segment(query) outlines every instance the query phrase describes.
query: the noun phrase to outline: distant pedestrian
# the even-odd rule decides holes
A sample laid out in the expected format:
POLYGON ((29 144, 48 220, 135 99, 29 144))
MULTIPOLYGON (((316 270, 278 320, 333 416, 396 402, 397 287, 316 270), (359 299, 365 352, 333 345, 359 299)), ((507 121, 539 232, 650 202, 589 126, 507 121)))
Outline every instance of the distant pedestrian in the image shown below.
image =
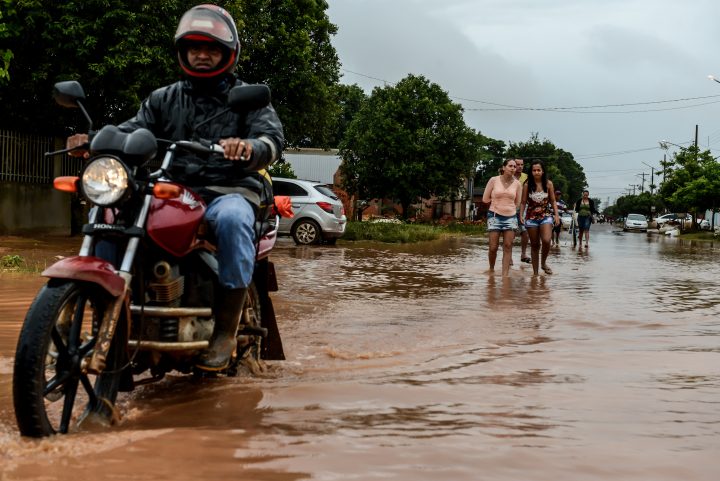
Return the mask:
POLYGON ((585 247, 589 248, 590 227, 593 222, 593 216, 598 214, 593 200, 589 196, 589 190, 584 190, 582 194, 582 198, 577 201, 575 205, 575 211, 577 214, 577 219, 579 231, 578 241, 582 247, 583 232, 585 235, 585 247))
MULTIPOLYGON (((559 241, 560 235, 562 228, 562 221, 556 225, 553 226, 553 232, 551 241, 551 245, 560 246, 559 241)), ((555 191, 555 198, 559 214, 560 213, 567 212, 567 206, 565 202, 561 199, 562 193, 559 189, 555 191)))
MULTIPOLYGON (((521 238, 521 255, 520 260, 523 262, 530 263, 531 259, 527 255, 527 248, 529 240, 528 234, 525 226, 523 222, 520 222, 520 213, 518 209, 518 221, 519 225, 518 228, 521 238)), ((522 188, 528 180, 528 175, 523 171, 524 163, 524 159, 516 158, 514 160, 516 164, 515 177, 520 183, 522 188)))
POLYGON ((512 250, 515 235, 515 231, 518 227, 518 219, 517 212, 520 205, 522 190, 521 183, 514 177, 516 164, 514 159, 507 159, 503 162, 502 173, 490 179, 485 188, 482 199, 484 203, 490 204, 487 216, 487 227, 489 242, 489 270, 494 271, 500 237, 503 237, 502 276, 508 276, 510 270, 512 250))
POLYGON ((528 233, 531 246, 531 260, 533 268, 533 274, 537 276, 539 265, 546 274, 553 274, 552 270, 547 264, 547 258, 549 253, 553 226, 560 223, 558 208, 555 198, 555 192, 552 182, 548 179, 542 161, 534 160, 531 164, 531 176, 523 187, 523 194, 521 204, 522 218, 528 233))

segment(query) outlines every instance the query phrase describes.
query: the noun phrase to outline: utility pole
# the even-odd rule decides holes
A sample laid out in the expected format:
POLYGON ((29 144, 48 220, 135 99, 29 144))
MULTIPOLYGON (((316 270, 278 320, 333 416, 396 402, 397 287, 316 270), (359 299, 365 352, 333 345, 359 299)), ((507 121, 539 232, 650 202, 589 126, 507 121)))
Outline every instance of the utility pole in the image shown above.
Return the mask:
POLYGON ((654 183, 654 173, 655 167, 651 165, 644 162, 641 162, 645 165, 651 168, 651 174, 650 187, 650 191, 651 195, 653 195, 655 186, 654 183))
POLYGON ((650 187, 650 191, 651 195, 653 195, 654 187, 654 167, 651 166, 651 176, 650 187))
POLYGON ((642 172, 644 173, 638 174, 635 175, 642 177, 642 179, 641 190, 640 188, 641 193, 644 192, 644 188, 645 178, 646 173, 642 172))

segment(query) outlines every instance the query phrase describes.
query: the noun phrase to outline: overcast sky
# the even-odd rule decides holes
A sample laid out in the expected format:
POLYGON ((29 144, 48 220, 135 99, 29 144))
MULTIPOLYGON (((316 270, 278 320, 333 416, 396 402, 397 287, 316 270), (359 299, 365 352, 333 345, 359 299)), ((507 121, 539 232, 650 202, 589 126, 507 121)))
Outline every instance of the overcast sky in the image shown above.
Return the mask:
MULTIPOLYGON (((410 74, 422 75, 446 90, 453 100, 463 105, 467 124, 487 136, 507 142, 526 142, 534 132, 572 154, 586 172, 592 197, 611 201, 643 182, 639 174, 646 173, 644 189, 648 189, 651 166, 658 167, 664 153, 657 144, 660 139, 687 146, 694 140, 696 123, 699 127, 699 146, 720 157, 720 84, 707 79, 711 73, 720 77, 720 1, 710 0, 329 0, 328 16, 339 29, 333 41, 341 62, 342 83, 360 85, 369 95, 374 87, 397 82, 410 74), (545 111, 532 109, 575 107, 564 111, 545 111), (521 107, 512 111, 502 106, 521 107), (614 107, 580 108, 610 105, 614 107)), ((677 148, 670 145, 669 155, 677 148)))

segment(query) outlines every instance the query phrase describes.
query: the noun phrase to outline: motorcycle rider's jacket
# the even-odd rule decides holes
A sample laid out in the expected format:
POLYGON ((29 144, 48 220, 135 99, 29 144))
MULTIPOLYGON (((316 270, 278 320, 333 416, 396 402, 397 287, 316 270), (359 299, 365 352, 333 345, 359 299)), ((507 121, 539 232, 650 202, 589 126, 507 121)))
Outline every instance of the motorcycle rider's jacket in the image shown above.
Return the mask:
POLYGON ((284 145, 284 135, 282 125, 274 109, 270 106, 245 113, 227 112, 211 120, 207 120, 227 108, 227 98, 230 88, 245 84, 233 75, 227 75, 218 80, 201 81, 185 79, 156 90, 143 102, 136 116, 118 126, 122 131, 129 132, 141 128, 149 129, 157 138, 172 140, 204 139, 215 143, 222 139, 233 137, 248 139, 252 142, 253 154, 251 161, 231 161, 218 154, 203 158, 190 154, 178 155, 169 173, 173 181, 186 185, 194 189, 208 201, 219 195, 236 192, 243 194, 254 206, 259 206, 273 196, 268 192, 270 179, 265 169, 280 156, 284 145))

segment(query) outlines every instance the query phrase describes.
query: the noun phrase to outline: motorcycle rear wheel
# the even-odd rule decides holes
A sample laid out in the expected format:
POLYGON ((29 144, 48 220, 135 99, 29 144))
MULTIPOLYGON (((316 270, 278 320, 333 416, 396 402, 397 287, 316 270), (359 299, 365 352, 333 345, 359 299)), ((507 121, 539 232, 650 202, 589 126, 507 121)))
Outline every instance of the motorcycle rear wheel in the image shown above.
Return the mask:
POLYGON ((121 379, 121 370, 126 359, 125 350, 127 331, 124 319, 120 319, 108 354, 105 371, 97 376, 86 373, 84 368, 92 354, 100 323, 113 298, 99 286, 81 282, 53 279, 48 282, 37 295, 26 316, 17 345, 13 377, 13 398, 16 417, 21 434, 25 436, 40 437, 56 434, 66 434, 90 414, 105 419, 112 417, 121 379))

